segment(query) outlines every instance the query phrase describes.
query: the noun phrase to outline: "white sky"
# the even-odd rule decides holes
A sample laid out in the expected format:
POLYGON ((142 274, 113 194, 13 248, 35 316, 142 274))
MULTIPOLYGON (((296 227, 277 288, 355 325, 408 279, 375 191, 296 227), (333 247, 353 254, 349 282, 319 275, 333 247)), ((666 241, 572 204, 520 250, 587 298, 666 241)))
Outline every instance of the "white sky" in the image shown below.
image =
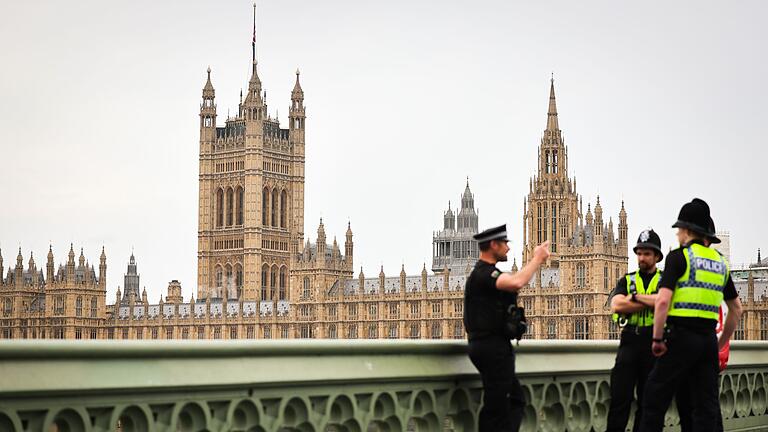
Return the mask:
MULTIPOLYGON (((513 251, 519 260, 523 198, 536 168, 536 149, 545 126, 550 71, 554 71, 560 121, 569 150, 569 164, 586 203, 600 193, 605 217, 617 215, 622 196, 628 210, 631 242, 648 225, 658 229, 666 246, 674 242, 672 224, 682 203, 697 195, 709 201, 718 228, 730 231, 734 263, 754 261, 758 246, 766 249, 764 173, 768 153, 763 130, 768 70, 765 54, 767 2, 759 1, 539 2, 292 1, 263 0, 259 2, 258 57, 269 106, 285 124, 295 69, 300 67, 307 108, 306 231, 314 241, 318 219, 323 216, 330 241, 335 234, 341 243, 349 219, 355 234, 355 265, 374 277, 383 263, 386 274, 397 275, 403 262, 411 275, 430 259, 432 231, 440 228, 447 200, 457 203, 468 175, 479 208, 481 228, 506 222, 513 235, 513 251), (702 174, 689 174, 685 167, 705 168, 702 174)), ((96 263, 102 243, 108 252, 109 303, 122 279, 132 246, 151 301, 157 301, 171 279, 181 280, 186 299, 195 290, 197 239, 198 109, 207 66, 211 65, 221 123, 236 107, 240 88, 246 85, 250 64, 251 3, 246 1, 24 2, 4 2, 0 16, 0 244, 6 269, 14 264, 18 246, 23 247, 25 267, 32 249, 40 267, 51 241, 58 264, 65 261, 70 241, 96 263)))

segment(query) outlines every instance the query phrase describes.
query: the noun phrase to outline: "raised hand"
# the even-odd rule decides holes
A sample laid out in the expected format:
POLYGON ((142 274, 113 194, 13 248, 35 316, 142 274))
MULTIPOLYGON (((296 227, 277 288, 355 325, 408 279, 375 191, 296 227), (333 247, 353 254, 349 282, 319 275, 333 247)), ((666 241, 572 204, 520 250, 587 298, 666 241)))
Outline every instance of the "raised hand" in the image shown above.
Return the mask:
POLYGON ((538 260, 543 263, 551 256, 550 249, 550 241, 548 240, 541 244, 536 247, 533 252, 534 258, 538 260))

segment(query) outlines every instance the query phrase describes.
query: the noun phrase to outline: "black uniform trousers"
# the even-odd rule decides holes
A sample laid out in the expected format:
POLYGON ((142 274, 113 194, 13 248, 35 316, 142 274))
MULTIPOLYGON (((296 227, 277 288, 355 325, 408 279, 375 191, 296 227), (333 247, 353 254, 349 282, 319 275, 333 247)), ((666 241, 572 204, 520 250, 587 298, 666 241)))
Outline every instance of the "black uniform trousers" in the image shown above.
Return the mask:
POLYGON ((691 396, 692 416, 692 430, 698 432, 714 432, 719 409, 718 386, 718 350, 717 339, 714 329, 701 330, 675 325, 668 336, 668 351, 656 360, 656 363, 647 380, 642 403, 643 411, 640 432, 659 432, 663 431, 665 414, 681 383, 686 383, 687 390, 691 396))
POLYGON ((606 432, 624 432, 630 415, 632 403, 635 398, 635 388, 637 393, 637 409, 635 414, 633 432, 639 431, 643 395, 646 380, 653 367, 655 360, 651 350, 652 334, 652 327, 639 328, 635 327, 626 327, 622 332, 619 346, 614 367, 611 372, 611 381, 610 392, 611 398, 607 421, 607 427, 606 432))
MULTIPOLYGON (((680 384, 678 391, 675 397, 680 423, 680 428, 681 432, 693 432, 693 408, 692 403, 694 396, 691 392, 691 388, 694 388, 689 378, 680 384)), ((715 432, 723 432, 724 429, 721 410, 719 408, 716 413, 715 432)))
POLYGON ((473 364, 478 370, 481 376, 484 391, 482 408, 479 415, 479 432, 515 432, 519 431, 523 416, 523 410, 526 403, 522 388, 515 374, 515 355, 509 339, 502 336, 490 335, 485 337, 469 338, 469 357, 473 364))

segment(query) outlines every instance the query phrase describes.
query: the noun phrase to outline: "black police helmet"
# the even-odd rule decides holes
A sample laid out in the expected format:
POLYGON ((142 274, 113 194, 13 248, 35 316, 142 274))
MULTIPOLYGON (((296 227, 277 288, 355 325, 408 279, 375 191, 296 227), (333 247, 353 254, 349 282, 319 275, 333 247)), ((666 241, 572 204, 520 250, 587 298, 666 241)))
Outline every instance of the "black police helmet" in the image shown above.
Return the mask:
POLYGON ((710 228, 710 223, 711 219, 709 206, 706 202, 698 198, 694 198, 692 201, 683 205, 679 213, 678 220, 671 226, 674 228, 685 228, 709 238, 716 234, 710 228))
POLYGON ((657 262, 660 262, 663 258, 664 255, 661 249, 661 243, 660 238, 656 232, 649 228, 649 229, 642 231, 633 250, 636 254, 638 249, 649 249, 653 250, 658 253, 657 262))

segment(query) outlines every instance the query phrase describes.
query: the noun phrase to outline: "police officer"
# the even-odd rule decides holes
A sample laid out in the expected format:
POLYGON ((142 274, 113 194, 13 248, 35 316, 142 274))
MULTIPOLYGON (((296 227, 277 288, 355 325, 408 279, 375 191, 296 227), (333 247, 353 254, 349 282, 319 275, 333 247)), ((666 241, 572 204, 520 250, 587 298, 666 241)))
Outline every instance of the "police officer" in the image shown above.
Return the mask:
POLYGON ((719 408, 718 389, 718 351, 731 337, 741 316, 741 304, 730 276, 727 261, 719 252, 705 245, 706 239, 715 235, 709 228, 710 213, 709 206, 701 199, 696 198, 682 207, 674 227, 678 228, 677 236, 681 246, 668 254, 655 306, 652 351, 658 359, 647 380, 643 400, 643 415, 641 421, 641 432, 663 431, 665 414, 681 381, 688 383, 688 390, 692 396, 693 430, 710 432, 714 431, 719 408), (730 310, 719 343, 716 334, 720 304, 724 299, 730 310))
MULTIPOLYGON (((693 386, 689 378, 680 382, 675 398, 680 424, 680 432, 693 432, 693 409, 691 403, 694 396, 690 390, 693 386)), ((715 432, 722 432, 724 429, 721 410, 716 411, 717 417, 715 425, 715 432)), ((704 246, 708 246, 721 243, 721 240, 714 234, 703 239, 704 246)), ((710 217, 708 226, 710 233, 716 233, 714 222, 710 217)), ((719 362, 719 371, 723 372, 725 365, 719 362)))
MULTIPOLYGON (((651 351, 653 313, 658 285, 661 278, 661 272, 655 265, 663 259, 660 237, 651 229, 641 231, 636 245, 633 249, 637 257, 639 270, 625 275, 618 282, 611 299, 611 306, 614 321, 622 328, 620 343, 614 367, 611 373, 611 399, 607 421, 607 432, 625 432, 636 387, 638 404, 642 399, 645 382, 654 364, 654 357, 651 351)), ((635 415, 633 431, 638 432, 642 410, 638 407, 635 415)))
POLYGON ((516 303, 518 291, 528 283, 539 268, 549 257, 549 241, 534 248, 532 259, 515 274, 501 272, 495 265, 500 261, 507 261, 508 246, 506 224, 483 231, 473 237, 479 243, 480 257, 466 281, 464 304, 464 324, 468 335, 470 360, 480 373, 484 390, 483 405, 479 417, 479 432, 499 432, 518 431, 522 420, 525 400, 521 386, 515 375, 515 358, 509 337, 505 330, 507 309, 516 303))

